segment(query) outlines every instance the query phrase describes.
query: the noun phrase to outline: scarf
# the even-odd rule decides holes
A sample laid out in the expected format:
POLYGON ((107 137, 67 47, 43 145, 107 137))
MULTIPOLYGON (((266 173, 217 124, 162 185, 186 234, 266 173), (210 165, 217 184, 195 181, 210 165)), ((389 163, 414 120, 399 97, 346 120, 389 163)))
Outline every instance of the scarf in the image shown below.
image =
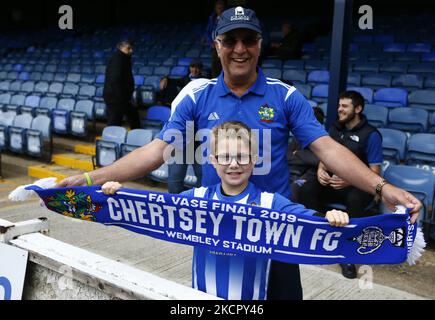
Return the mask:
POLYGON ((212 250, 266 258, 294 264, 335 264, 339 263, 366 264, 397 264, 406 261, 412 266, 421 255, 425 244, 421 230, 415 224, 411 224, 408 210, 402 210, 395 213, 352 219, 346 227, 332 227, 324 218, 299 214, 295 212, 281 212, 250 205, 143 190, 121 189, 114 195, 103 194, 100 186, 83 187, 49 188, 54 182, 53 178, 39 180, 31 185, 19 187, 9 195, 11 200, 26 200, 34 191, 42 199, 48 209, 68 217, 124 228, 130 231, 166 241, 193 246, 198 246, 212 250))

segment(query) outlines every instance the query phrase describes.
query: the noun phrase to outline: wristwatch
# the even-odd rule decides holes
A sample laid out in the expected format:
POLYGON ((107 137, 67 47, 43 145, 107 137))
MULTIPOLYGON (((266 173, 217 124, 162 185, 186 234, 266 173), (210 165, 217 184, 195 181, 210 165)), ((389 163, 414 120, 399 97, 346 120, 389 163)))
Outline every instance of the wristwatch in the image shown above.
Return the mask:
POLYGON ((376 186, 376 187, 375 191, 378 198, 380 199, 381 197, 382 189, 384 185, 388 183, 385 179, 382 179, 376 186))

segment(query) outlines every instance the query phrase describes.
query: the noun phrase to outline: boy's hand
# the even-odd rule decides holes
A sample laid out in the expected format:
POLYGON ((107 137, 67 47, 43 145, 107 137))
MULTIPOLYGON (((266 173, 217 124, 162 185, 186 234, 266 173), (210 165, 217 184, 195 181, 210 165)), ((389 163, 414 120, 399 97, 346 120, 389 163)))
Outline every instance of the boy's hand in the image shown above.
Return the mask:
POLYGON ((346 226, 349 222, 349 217, 347 213, 339 210, 333 210, 327 211, 325 218, 327 219, 331 226, 340 227, 346 226))
POLYGON ((104 194, 108 195, 112 195, 116 193, 122 186, 120 183, 112 181, 108 181, 110 182, 106 182, 101 188, 104 194))

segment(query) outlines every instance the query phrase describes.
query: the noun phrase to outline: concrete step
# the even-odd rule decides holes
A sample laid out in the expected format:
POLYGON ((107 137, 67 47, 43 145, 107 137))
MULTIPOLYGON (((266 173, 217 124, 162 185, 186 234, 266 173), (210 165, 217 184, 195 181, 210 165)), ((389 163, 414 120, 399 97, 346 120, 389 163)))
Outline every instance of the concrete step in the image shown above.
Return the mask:
POLYGON ((28 167, 28 176, 33 178, 40 179, 50 177, 56 177, 59 181, 69 176, 83 173, 85 170, 79 170, 75 169, 67 168, 63 166, 55 165, 36 165, 28 167))
POLYGON ((75 153, 64 153, 60 154, 53 154, 52 161, 57 165, 80 170, 89 171, 93 170, 92 160, 91 156, 87 154, 75 153))

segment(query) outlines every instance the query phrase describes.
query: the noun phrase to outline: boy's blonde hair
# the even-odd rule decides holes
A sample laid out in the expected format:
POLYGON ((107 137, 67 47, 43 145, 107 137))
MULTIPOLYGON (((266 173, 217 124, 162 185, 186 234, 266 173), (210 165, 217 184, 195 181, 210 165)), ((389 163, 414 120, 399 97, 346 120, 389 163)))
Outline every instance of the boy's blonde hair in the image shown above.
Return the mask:
POLYGON ((251 156, 258 156, 258 147, 256 137, 252 131, 247 125, 242 122, 238 121, 228 121, 223 123, 212 128, 211 143, 211 154, 215 155, 217 150, 217 142, 221 139, 236 139, 243 142, 249 147, 251 156))

